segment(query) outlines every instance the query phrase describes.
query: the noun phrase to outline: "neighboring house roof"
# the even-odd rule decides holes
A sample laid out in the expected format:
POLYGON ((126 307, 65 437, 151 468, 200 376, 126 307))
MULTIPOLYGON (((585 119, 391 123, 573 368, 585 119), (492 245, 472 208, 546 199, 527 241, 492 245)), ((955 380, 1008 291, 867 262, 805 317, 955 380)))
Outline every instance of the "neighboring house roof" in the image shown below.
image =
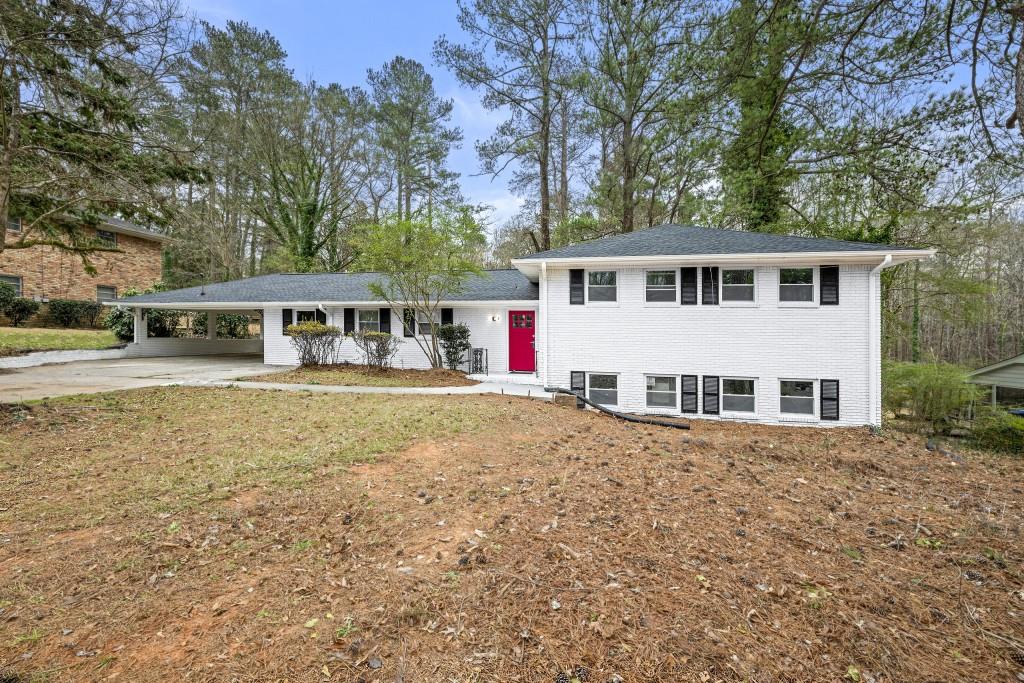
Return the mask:
MULTIPOLYGON (((381 280, 382 275, 378 273, 280 273, 170 291, 135 296, 117 300, 116 303, 151 306, 203 304, 207 305, 226 304, 334 304, 384 302, 370 291, 370 284, 381 280)), ((448 297, 446 301, 458 302, 481 301, 534 301, 539 299, 538 287, 517 270, 493 270, 468 278, 461 293, 448 297)))
POLYGON ((973 382, 984 384, 991 384, 1024 389, 1024 354, 1018 355, 976 370, 968 374, 973 382))
POLYGON ((167 242, 172 241, 170 237, 161 233, 152 230, 123 220, 115 217, 103 217, 103 222, 102 227, 118 233, 139 237, 139 238, 162 242, 167 242))
POLYGON ((630 257, 802 253, 863 252, 889 253, 895 251, 924 251, 888 245, 786 235, 758 233, 667 224, 647 229, 592 240, 530 255, 514 261, 580 258, 580 259, 630 257))

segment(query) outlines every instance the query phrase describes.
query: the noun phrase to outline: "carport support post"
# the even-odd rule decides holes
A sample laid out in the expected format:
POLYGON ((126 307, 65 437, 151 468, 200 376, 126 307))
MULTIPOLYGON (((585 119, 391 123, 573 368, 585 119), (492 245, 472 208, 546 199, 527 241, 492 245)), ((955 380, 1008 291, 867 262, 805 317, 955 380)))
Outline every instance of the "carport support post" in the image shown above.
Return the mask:
POLYGON ((991 385, 991 402, 993 407, 997 407, 998 401, 998 395, 997 390, 998 388, 996 384, 991 385))
POLYGON ((146 323, 143 309, 138 307, 134 309, 134 328, 133 326, 134 337, 133 341, 137 344, 142 342, 145 338, 146 334, 146 323))
POLYGON ((206 338, 210 340, 215 340, 217 336, 217 313, 214 311, 207 311, 207 325, 206 338))

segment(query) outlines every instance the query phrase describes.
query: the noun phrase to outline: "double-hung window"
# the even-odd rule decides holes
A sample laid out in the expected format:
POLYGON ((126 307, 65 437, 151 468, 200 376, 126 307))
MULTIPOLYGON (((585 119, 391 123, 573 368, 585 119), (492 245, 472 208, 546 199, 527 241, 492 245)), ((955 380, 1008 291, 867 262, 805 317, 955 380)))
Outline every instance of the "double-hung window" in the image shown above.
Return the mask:
POLYGON ((674 376, 652 376, 650 375, 646 377, 646 405, 650 408, 676 408, 678 405, 677 394, 677 378, 674 376))
POLYGON ((731 378, 722 378, 721 402, 723 411, 732 412, 755 413, 755 381, 751 379, 731 378))
POLYGON ((296 309, 294 312, 294 323, 297 324, 304 322, 315 322, 317 318, 315 309, 310 309, 302 310, 296 309))
POLYGON ((616 271, 588 271, 588 302, 617 302, 617 275, 616 271))
POLYGON ((117 291, 116 287, 107 285, 98 285, 96 288, 96 298, 97 302, 111 301, 117 298, 117 291))
POLYGON ((779 272, 779 301, 784 303, 793 302, 814 302, 814 268, 781 268, 779 272))
POLYGON ((676 270, 653 270, 646 272, 646 291, 645 300, 648 302, 675 302, 676 298, 676 270))
MULTIPOLYGON (((417 324, 418 334, 422 336, 427 336, 431 335, 431 318, 426 315, 422 312, 417 312, 417 324)), ((439 324, 436 317, 432 320, 435 324, 439 324)))
POLYGON ((810 380, 780 380, 780 412, 784 414, 809 415, 814 416, 814 382, 810 380))
POLYGON ((726 269, 721 270, 722 276, 721 298, 723 302, 755 302, 755 278, 753 269, 726 269))
POLYGON ((589 375, 589 399, 595 403, 603 405, 618 405, 618 389, 617 384, 618 376, 614 374, 592 374, 589 375))
POLYGON ((16 233, 20 233, 22 230, 22 219, 19 217, 10 217, 7 222, 7 230, 16 233))
POLYGON ((19 276, 0 275, 0 282, 9 284, 14 288, 15 296, 18 297, 22 297, 22 278, 19 276))
POLYGON ((380 314, 379 309, 358 309, 358 330, 380 332, 380 314))

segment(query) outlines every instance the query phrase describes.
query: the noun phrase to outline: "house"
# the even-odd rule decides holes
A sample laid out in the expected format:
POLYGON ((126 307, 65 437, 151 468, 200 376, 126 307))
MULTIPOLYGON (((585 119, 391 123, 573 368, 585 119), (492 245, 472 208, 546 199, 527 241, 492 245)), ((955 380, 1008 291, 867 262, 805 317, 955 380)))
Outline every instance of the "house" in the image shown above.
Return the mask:
POLYGON ((990 387, 992 405, 997 405, 1002 402, 1024 406, 1024 353, 981 368, 970 373, 970 382, 990 387))
MULTIPOLYGON (((166 236, 110 216, 96 228, 81 228, 88 235, 117 248, 117 252, 95 252, 88 257, 97 271, 94 276, 86 272, 81 259, 77 254, 49 246, 37 246, 21 249, 6 249, 0 253, 0 281, 10 283, 21 296, 45 302, 51 299, 67 299, 97 301, 113 300, 128 288, 146 289, 161 280, 163 244, 170 240, 166 236)), ((22 229, 20 218, 12 218, 7 225, 6 243, 10 245, 20 240, 22 229)))
MULTIPOLYGON (((486 349, 491 374, 524 373, 539 384, 583 391, 596 402, 627 412, 815 425, 863 425, 881 422, 880 271, 888 266, 932 256, 934 251, 833 240, 667 225, 547 251, 514 260, 512 270, 491 271, 469 280, 461 294, 441 303, 440 321, 468 324, 473 347, 486 349)), ((262 353, 266 364, 296 364, 296 354, 283 330, 292 322, 316 318, 351 330, 380 329, 403 337, 396 365, 423 368, 427 363, 402 310, 389 308, 369 291, 376 274, 337 273, 333 274, 279 274, 130 298, 117 303, 135 308, 137 339, 128 349, 141 356, 239 351, 262 353), (146 308, 261 313, 263 322, 260 340, 216 340, 213 315, 207 339, 153 339, 144 335, 146 308)), ((344 349, 345 360, 360 360, 353 344, 344 349)))

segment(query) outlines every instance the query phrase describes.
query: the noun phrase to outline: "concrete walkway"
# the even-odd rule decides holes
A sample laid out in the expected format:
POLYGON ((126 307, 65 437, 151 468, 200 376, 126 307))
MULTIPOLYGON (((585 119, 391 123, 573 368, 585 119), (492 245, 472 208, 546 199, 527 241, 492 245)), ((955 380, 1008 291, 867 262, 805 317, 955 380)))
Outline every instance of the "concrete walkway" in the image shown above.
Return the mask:
POLYGON ((179 383, 185 386, 210 386, 300 392, 325 393, 398 394, 433 395, 463 395, 492 394, 531 397, 549 400, 553 394, 543 391, 540 386, 509 382, 484 382, 476 385, 447 387, 398 387, 350 386, 243 381, 209 380, 192 380, 179 383))
POLYGON ((112 360, 126 357, 126 349, 122 348, 114 349, 88 350, 63 350, 34 352, 22 355, 0 358, 0 369, 26 368, 58 363, 67 363, 76 361, 99 360, 112 360))

